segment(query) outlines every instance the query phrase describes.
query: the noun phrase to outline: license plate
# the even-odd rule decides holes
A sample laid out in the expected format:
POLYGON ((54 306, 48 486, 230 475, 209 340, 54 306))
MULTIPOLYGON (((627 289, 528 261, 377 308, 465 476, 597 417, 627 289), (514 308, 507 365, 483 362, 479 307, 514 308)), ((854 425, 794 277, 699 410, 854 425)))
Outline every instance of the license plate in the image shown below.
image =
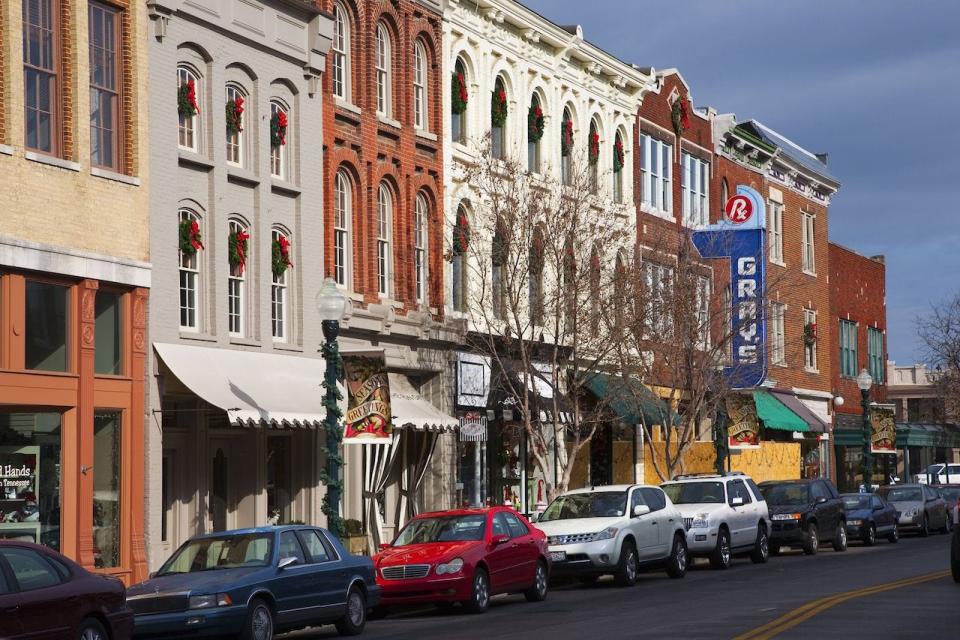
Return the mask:
POLYGON ((551 561, 556 562, 562 562, 566 561, 566 553, 563 551, 554 551, 550 553, 550 557, 551 561))

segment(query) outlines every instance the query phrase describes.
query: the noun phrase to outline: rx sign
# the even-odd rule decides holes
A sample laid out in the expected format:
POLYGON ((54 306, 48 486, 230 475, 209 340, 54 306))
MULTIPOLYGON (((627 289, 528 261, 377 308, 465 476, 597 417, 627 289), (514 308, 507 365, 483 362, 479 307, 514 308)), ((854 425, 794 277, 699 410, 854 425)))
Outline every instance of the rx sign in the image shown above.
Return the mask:
POLYGON ((726 202, 725 219, 693 234, 693 242, 703 258, 729 258, 730 264, 732 341, 733 365, 725 368, 725 375, 732 388, 751 388, 759 385, 765 380, 767 371, 766 350, 766 329, 764 309, 765 273, 765 204, 759 193, 751 188, 738 185, 737 193, 726 202))

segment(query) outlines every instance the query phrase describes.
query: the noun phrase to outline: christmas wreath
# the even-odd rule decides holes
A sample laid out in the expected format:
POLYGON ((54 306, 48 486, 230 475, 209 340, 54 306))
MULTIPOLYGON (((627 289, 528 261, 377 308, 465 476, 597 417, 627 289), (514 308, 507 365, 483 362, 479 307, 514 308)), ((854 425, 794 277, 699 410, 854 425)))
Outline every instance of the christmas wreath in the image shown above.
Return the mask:
POLYGON ((181 83, 178 88, 178 115, 189 118, 199 113, 199 109, 196 97, 196 87, 193 79, 189 79, 186 83, 181 83))
POLYGON ((228 242, 229 246, 229 262, 231 266, 239 269, 240 276, 245 271, 245 265, 248 247, 248 241, 250 237, 246 230, 238 230, 230 233, 228 242))
POLYGON ((452 109, 454 114, 462 114, 466 111, 469 97, 464 76, 462 73, 452 73, 452 86, 451 90, 452 102, 452 109))
POLYGON ((537 143, 543 137, 545 129, 545 120, 542 108, 538 105, 531 105, 528 111, 528 134, 530 143, 537 143))
POLYGON ((461 255, 465 254, 468 248, 470 239, 469 222, 465 213, 461 208, 456 220, 453 233, 453 251, 454 255, 461 255))
POLYGON ((239 96, 234 100, 227 101, 225 110, 226 112, 226 123, 228 134, 233 135, 242 131, 242 115, 244 111, 244 99, 239 96))
POLYGON ((672 122, 675 133, 679 136, 684 131, 691 127, 689 117, 690 106, 689 99, 684 96, 679 96, 674 102, 671 109, 672 122))
POLYGON ((194 256, 198 250, 205 249, 202 242, 199 224, 196 220, 185 219, 180 221, 179 228, 179 248, 181 253, 186 256, 194 256))
POLYGON ((625 164, 625 160, 623 143, 621 138, 617 137, 614 146, 613 171, 616 173, 620 172, 623 168, 625 164))
POLYGON ((572 150, 574 142, 574 137, 573 122, 570 120, 566 120, 562 122, 561 141, 561 148, 562 156, 569 156, 572 150))
POLYGON ((599 134, 595 131, 590 132, 589 151, 588 156, 590 165, 596 165, 599 159, 600 151, 600 139, 599 134))
POLYGON ((491 109, 491 119, 493 127, 503 127, 506 122, 508 111, 506 92, 502 89, 492 92, 491 109))
POLYGON ((286 237, 281 235, 272 242, 272 271, 274 278, 279 278, 284 275, 287 269, 293 267, 289 254, 290 250, 290 242, 286 237))
POLYGON ((286 144, 286 137, 288 122, 286 113, 282 110, 278 110, 272 115, 270 123, 271 144, 272 148, 277 149, 286 144))
POLYGON ((809 323, 805 324, 804 329, 804 341, 807 346, 811 346, 816 343, 817 335, 817 327, 816 323, 809 323))

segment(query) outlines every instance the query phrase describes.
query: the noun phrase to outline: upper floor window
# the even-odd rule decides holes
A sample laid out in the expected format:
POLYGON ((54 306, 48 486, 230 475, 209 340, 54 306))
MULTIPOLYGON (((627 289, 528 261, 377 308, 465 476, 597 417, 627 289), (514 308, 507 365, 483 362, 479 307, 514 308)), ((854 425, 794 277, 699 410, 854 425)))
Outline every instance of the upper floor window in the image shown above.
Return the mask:
POLYGON ((284 342, 288 340, 289 309, 288 274, 290 265, 289 256, 290 243, 288 234, 279 229, 273 229, 271 234, 272 246, 279 248, 278 252, 283 256, 279 262, 275 258, 272 270, 271 297, 271 318, 272 336, 275 342, 284 342))
POLYGON ((120 73, 122 61, 120 56, 121 34, 121 15, 117 8, 97 2, 90 2, 88 12, 90 72, 91 165, 120 171, 122 164, 122 112, 120 100, 120 73))
POLYGON ((642 201, 644 205, 657 212, 664 214, 672 214, 672 160, 673 156, 672 145, 646 134, 641 134, 641 171, 642 201))
POLYGON ((599 187, 599 171, 601 142, 600 137, 600 128, 596 120, 591 120, 588 138, 588 158, 590 185, 589 183, 591 193, 596 194, 599 187))
POLYGON ((495 158, 504 159, 506 143, 506 130, 508 111, 508 98, 504 81, 502 77, 498 77, 491 95, 491 155, 495 158))
POLYGON ((528 170, 532 173, 539 173, 541 162, 541 140, 543 136, 545 127, 545 115, 539 98, 535 93, 531 99, 530 105, 528 109, 527 123, 528 157, 528 170))
POLYGON ((545 241, 542 229, 538 228, 534 232, 532 242, 529 248, 529 268, 528 299, 530 320, 533 325, 542 325, 544 318, 543 273, 543 267, 545 247, 545 241))
POLYGON ((271 175, 280 179, 287 179, 287 145, 289 141, 288 131, 289 119, 289 111, 278 100, 271 100, 270 105, 270 157, 271 175))
POLYGON ((24 76, 25 146, 29 149, 49 154, 60 154, 62 121, 61 104, 61 55, 60 2, 56 0, 22 0, 22 27, 24 76))
POLYGON ((491 248, 491 281, 492 309, 494 317, 502 320, 506 314, 505 267, 508 257, 507 234, 503 221, 498 219, 491 248))
POLYGON ((178 143, 181 148, 196 152, 200 151, 200 126, 201 122, 199 106, 200 102, 201 83, 198 74, 188 66, 180 65, 177 69, 178 95, 178 115, 179 119, 178 136, 178 143))
POLYGON ((426 50, 423 43, 418 40, 415 45, 414 50, 413 81, 413 91, 414 107, 413 111, 414 119, 414 126, 419 129, 427 129, 427 57, 426 50))
POLYGON ((709 223, 708 195, 709 191, 709 164, 691 154, 683 153, 682 162, 682 183, 684 223, 688 226, 703 226, 709 223))
POLYGON ((189 209, 181 209, 179 213, 179 300, 180 326, 181 330, 198 331, 200 326, 199 313, 201 262, 199 253, 203 248, 201 236, 201 221, 198 215, 189 209))
POLYGON ((334 187, 334 280, 338 285, 346 287, 350 283, 351 249, 350 231, 352 226, 352 183, 345 170, 341 169, 336 173, 334 187))
POLYGON ((391 292, 390 280, 392 268, 391 263, 391 237, 393 214, 393 197, 390 189, 387 184, 381 183, 378 192, 377 245, 377 261, 378 293, 382 296, 389 296, 391 292))
POLYGON ((779 264, 784 264, 783 243, 783 213, 784 205, 779 202, 772 201, 768 203, 769 205, 769 217, 768 226, 769 248, 770 261, 779 264))
POLYGON ((772 364, 781 365, 786 365, 785 340, 785 312, 786 306, 781 303, 771 303, 771 351, 770 360, 772 364))
POLYGON ((376 33, 376 61, 377 103, 377 113, 385 117, 392 117, 392 45, 387 26, 383 23, 378 23, 376 33))
POLYGON ((814 244, 815 240, 815 217, 812 213, 802 212, 802 270, 813 275, 816 272, 814 244))
POLYGON ((804 365, 807 370, 814 371, 818 370, 817 353, 817 315, 816 311, 809 309, 804 309, 804 323, 803 332, 804 354, 804 365))
POLYGON ((347 101, 351 100, 350 73, 351 57, 350 53, 351 43, 351 29, 350 16, 341 2, 335 2, 333 10, 333 32, 332 49, 333 53, 332 68, 332 86, 334 96, 347 101))
POLYGON ((623 204, 623 189, 625 158, 625 148, 622 133, 618 132, 616 135, 613 151, 613 185, 614 201, 618 204, 623 204))
POLYGON ((37 370, 67 372, 71 367, 70 351, 71 343, 69 338, 71 322, 71 292, 69 287, 56 284, 28 279, 25 286, 24 333, 24 367, 29 370, 37 370))
POLYGON ((857 323, 849 320, 840 319, 839 328, 839 340, 841 375, 845 377, 856 377, 858 373, 858 355, 857 351, 858 343, 858 328, 857 323))
POLYGON ((235 85, 231 84, 226 86, 226 105, 225 109, 226 129, 226 147, 228 164, 243 166, 245 151, 244 147, 245 141, 243 112, 244 114, 246 96, 242 89, 235 85))
POLYGON ((426 195, 422 194, 417 194, 414 219, 414 249, 415 285, 417 301, 423 303, 427 302, 427 288, 428 266, 427 262, 428 238, 428 225, 429 207, 426 195))
POLYGON ((457 58, 454 67, 451 90, 451 133, 453 141, 465 144, 467 136, 467 110, 469 98, 468 87, 468 81, 465 63, 461 58, 457 58))
POLYGON ((868 370, 875 383, 880 383, 884 382, 885 369, 884 362, 884 348, 883 331, 877 328, 868 327, 868 370))
POLYGON ((246 274, 245 269, 249 244, 246 224, 237 219, 231 219, 228 226, 229 230, 228 243, 228 286, 227 290, 228 314, 228 330, 231 336, 243 336, 245 329, 246 289, 246 274))
POLYGON ((468 275, 467 270, 467 251, 471 238, 471 234, 467 207, 462 202, 458 207, 452 234, 451 295, 452 306, 454 311, 462 312, 467 310, 468 275))
POLYGON ((573 152, 575 136, 573 119, 569 108, 565 108, 563 112, 563 117, 561 123, 560 139, 561 157, 561 173, 562 183, 568 186, 573 184, 573 152))
MULTIPOLYGON (((674 268, 651 261, 645 261, 643 266, 646 288, 647 303, 645 313, 646 322, 648 329, 656 329, 660 334, 668 335, 672 332, 673 318, 674 268)), ((625 270, 622 277, 626 277, 625 270)), ((624 259, 621 264, 625 263, 624 259)))
POLYGON ((702 349, 708 348, 710 344, 710 308, 711 282, 710 278, 702 276, 695 276, 696 288, 696 328, 698 336, 698 346, 702 349))

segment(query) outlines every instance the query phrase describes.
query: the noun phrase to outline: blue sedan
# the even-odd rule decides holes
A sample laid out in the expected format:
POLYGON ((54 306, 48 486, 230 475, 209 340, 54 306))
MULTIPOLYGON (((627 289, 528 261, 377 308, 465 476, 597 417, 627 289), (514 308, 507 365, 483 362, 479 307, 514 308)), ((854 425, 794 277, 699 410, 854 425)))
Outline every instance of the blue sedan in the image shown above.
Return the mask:
POLYGON ((127 589, 127 601, 135 614, 135 638, 178 638, 228 635, 246 640, 269 640, 274 634, 305 627, 333 623, 341 635, 359 635, 365 626, 368 609, 379 604, 380 590, 376 584, 373 564, 369 558, 350 555, 336 538, 324 529, 304 526, 279 526, 221 532, 197 536, 184 543, 151 579, 127 589))

